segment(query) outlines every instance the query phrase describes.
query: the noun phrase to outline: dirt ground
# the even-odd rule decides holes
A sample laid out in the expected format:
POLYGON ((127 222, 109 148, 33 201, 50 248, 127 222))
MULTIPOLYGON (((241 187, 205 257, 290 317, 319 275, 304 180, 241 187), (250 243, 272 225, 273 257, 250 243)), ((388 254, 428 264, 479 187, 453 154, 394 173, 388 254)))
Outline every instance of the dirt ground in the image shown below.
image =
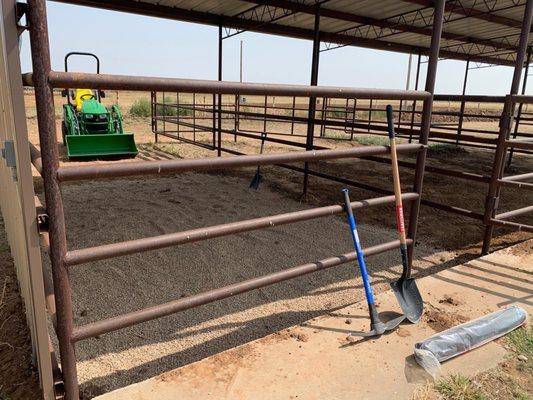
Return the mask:
MULTIPOLYGON (((219 352, 245 341, 252 340, 362 299, 361 283, 352 264, 276 285, 107 335, 81 342, 77 346, 79 378, 84 392, 93 396, 219 352)), ((352 249, 350 236, 342 217, 333 217, 258 231, 83 265, 72 269, 75 324, 82 324, 186 296, 297 265, 348 252, 352 249)), ((248 188, 249 180, 237 177, 206 174, 182 174, 174 177, 140 180, 118 180, 66 186, 63 190, 66 209, 69 248, 73 249, 161 234, 255 217, 299 210, 309 207, 265 187, 258 191, 248 188)), ((386 288, 387 282, 399 276, 400 259, 396 251, 369 258, 375 290, 386 288)), ((416 270, 428 273, 428 268, 449 260, 453 256, 421 243, 417 249, 416 270)), ((361 224, 360 234, 364 247, 395 239, 394 230, 370 224, 361 224)))
MULTIPOLYGON (((301 200, 301 174, 273 167, 264 167, 264 183, 259 191, 249 190, 248 184, 255 171, 251 169, 212 174, 189 174, 160 178, 91 182, 65 186, 64 192, 70 248, 90 246, 299 209, 340 203, 339 184, 310 176, 310 194, 301 200)), ((327 273, 280 285, 161 320, 83 342, 78 346, 79 368, 83 391, 89 397, 198 359, 335 309, 354 301, 354 289, 360 281, 353 278, 353 266, 346 266, 327 273)), ((351 250, 342 218, 336 217, 327 220, 243 235, 227 240, 216 240, 76 267, 73 272, 75 323, 83 323, 195 293, 213 287, 351 250)), ((464 262, 479 255, 483 229, 476 221, 442 212, 423 206, 420 213, 416 271, 422 274, 464 262)), ((165 139, 154 146, 149 118, 135 118, 126 115, 125 131, 133 132, 140 149, 139 159, 189 158, 215 155, 211 151, 165 139)), ((486 185, 469 182, 467 189, 462 181, 426 173, 423 198, 481 211, 486 191, 486 185)), ((390 189, 390 166, 361 160, 344 161, 312 164, 314 169, 390 189)), ((380 207, 356 213, 367 245, 394 238, 394 220, 392 207, 380 207)), ((485 175, 489 174, 493 155, 489 151, 469 149, 456 153, 431 155, 428 165, 451 165, 485 175)), ((387 287, 385 283, 399 272, 395 253, 372 259, 373 278, 378 291, 387 287)), ((492 249, 509 246, 532 236, 525 233, 496 228, 492 249)), ((531 193, 505 190, 500 205, 504 212, 510 204, 514 208, 531 204, 531 193)), ((223 146, 251 154, 259 153, 259 143, 239 137, 237 144, 226 135, 223 146)), ((513 164, 513 173, 530 172, 531 158, 516 155, 513 164)), ((29 103, 28 120, 30 140, 38 145, 36 120, 29 103)), ((356 142, 316 139, 316 145, 343 147, 362 145, 356 142)), ((124 112, 138 98, 138 94, 120 93, 118 99, 124 112)), ((402 168, 402 185, 406 191, 412 186, 413 173, 402 168)), ((370 198, 376 194, 353 188, 350 193, 353 199, 370 198)), ((267 143, 265 152, 288 151, 286 146, 267 143)), ((35 376, 26 370, 30 389, 36 386, 35 376)), ((36 192, 43 192, 40 178, 35 177, 36 192)), ((21 350, 19 365, 23 366, 28 353, 21 350)), ((11 398, 32 398, 26 393, 21 397, 12 391, 11 398)), ((273 124, 269 129, 284 130, 286 126, 273 124)), ((60 144, 59 149, 65 163, 65 149, 60 144)), ((262 123, 251 123, 249 129, 260 127, 262 123)), ((108 94, 107 101, 117 101, 108 94)))

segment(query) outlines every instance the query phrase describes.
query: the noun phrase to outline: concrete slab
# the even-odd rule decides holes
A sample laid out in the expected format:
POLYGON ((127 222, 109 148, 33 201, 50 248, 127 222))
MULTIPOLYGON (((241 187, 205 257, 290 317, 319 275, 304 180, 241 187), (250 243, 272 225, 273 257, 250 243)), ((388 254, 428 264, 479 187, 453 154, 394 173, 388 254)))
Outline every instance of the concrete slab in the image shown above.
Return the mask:
MULTIPOLYGON (((503 250, 419 280, 418 284, 426 303, 425 316, 418 325, 404 324, 394 332, 376 339, 346 340, 350 331, 369 329, 365 304, 358 303, 303 324, 188 365, 133 385, 99 396, 99 400, 140 400, 157 399, 161 400, 232 399, 276 400, 297 399, 409 399, 417 383, 424 383, 429 377, 414 361, 412 354, 414 344, 438 331, 512 304, 518 304, 531 313, 533 302, 533 240, 509 249, 503 250)), ((443 364, 443 373, 459 372, 468 375, 492 368, 502 361, 506 351, 500 344, 493 342, 443 364)), ((380 311, 400 312, 392 292, 387 292, 378 295, 380 311)))

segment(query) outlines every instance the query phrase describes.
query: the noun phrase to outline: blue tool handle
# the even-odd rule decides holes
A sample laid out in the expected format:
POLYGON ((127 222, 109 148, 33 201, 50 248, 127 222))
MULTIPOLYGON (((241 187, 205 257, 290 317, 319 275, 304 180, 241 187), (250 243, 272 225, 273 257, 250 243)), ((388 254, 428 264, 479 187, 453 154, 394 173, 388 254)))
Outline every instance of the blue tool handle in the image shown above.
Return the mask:
POLYGON ((386 108, 387 119, 388 131, 389 139, 394 139, 395 135, 394 124, 394 120, 393 109, 391 105, 387 105, 386 108))
POLYGON ((374 306, 374 297, 372 289, 370 285, 369 278, 367 271, 363 253, 360 242, 358 234, 356 222, 350 204, 349 192, 346 188, 341 190, 343 191, 345 202, 345 208, 354 246, 356 253, 361 274, 364 286, 367 302, 370 306, 374 306))

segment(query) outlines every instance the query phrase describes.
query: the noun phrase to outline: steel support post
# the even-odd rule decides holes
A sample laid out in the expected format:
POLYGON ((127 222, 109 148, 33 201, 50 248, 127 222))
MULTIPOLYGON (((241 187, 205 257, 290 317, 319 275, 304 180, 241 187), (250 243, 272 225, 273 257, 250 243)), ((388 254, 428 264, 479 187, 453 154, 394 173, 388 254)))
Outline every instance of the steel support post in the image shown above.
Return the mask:
MULTIPOLYGON (((491 179, 485 204, 485 211, 484 215, 485 231, 482 248, 482 254, 488 254, 494 226, 490 221, 494 216, 497 209, 500 192, 500 186, 498 182, 503 173, 504 167, 504 162, 506 150, 505 143, 509 136, 514 112, 514 105, 509 98, 505 104, 500 123, 500 131, 499 135, 498 146, 495 153, 491 179)), ((510 95, 516 95, 519 89, 522 71, 526 57, 529 37, 529 32, 531 28, 531 20, 533 13, 533 0, 527 0, 521 30, 519 43, 510 91, 510 95)))
MULTIPOLYGON (((412 141, 412 136, 414 127, 414 123, 416 112, 416 100, 414 100, 412 105, 411 122, 409 136, 409 143, 413 142, 412 141)), ((419 50, 418 54, 417 65, 416 73, 414 90, 418 90, 420 73, 421 61, 421 53, 419 50)))
POLYGON ((467 60, 465 70, 462 92, 463 99, 461 100, 460 113, 458 125, 457 137, 456 138, 456 144, 458 145, 460 141, 460 135, 461 135, 464 118, 465 107, 466 103, 464 97, 466 94, 468 76, 470 60, 467 60))
POLYGON ((180 136, 180 109, 179 92, 176 92, 176 132, 179 139, 180 136))
POLYGON ((371 128, 371 120, 373 104, 373 99, 370 99, 369 103, 368 120, 368 124, 367 131, 370 132, 371 128))
MULTIPOLYGON (((527 84, 529 69, 529 65, 531 60, 531 56, 532 48, 528 46, 527 59, 524 74, 523 82, 521 92, 522 95, 525 95, 527 84)), ((519 128, 521 116, 523 109, 523 103, 520 103, 518 109, 516 120, 513 133, 513 139, 515 139, 518 135, 519 128)), ((507 167, 510 167, 514 151, 514 148, 510 148, 509 155, 507 163, 507 167)))
POLYGON ((291 130, 291 135, 295 134, 294 133, 294 123, 296 102, 296 98, 297 97, 293 96, 292 101, 292 113, 291 130))
MULTIPOLYGON (((440 40, 442 31, 444 11, 446 0, 437 0, 434 4, 433 29, 432 33, 429 58, 425 86, 425 90, 433 95, 435 86, 440 46, 440 40)), ((420 198, 411 204, 409 217, 408 238, 413 239, 412 244, 408 246, 408 253, 409 263, 412 267, 414 245, 416 241, 417 226, 420 203, 420 198)), ((424 100, 419 143, 427 145, 430 131, 431 120, 433 100, 433 96, 429 99, 424 100)), ((421 194, 422 190, 427 150, 425 147, 418 153, 414 181, 414 192, 421 194)))
POLYGON ((155 143, 159 142, 158 141, 158 126, 157 109, 157 105, 156 107, 157 101, 157 92, 155 91, 151 91, 151 98, 152 102, 151 106, 152 124, 152 130, 154 133, 155 139, 155 143))
MULTIPOLYGON (((319 65, 320 45, 320 7, 318 5, 315 12, 314 29, 314 33, 312 55, 311 75, 310 84, 312 86, 317 86, 318 80, 319 65)), ((315 125, 314 122, 316 110, 316 97, 312 95, 309 99, 309 105, 306 144, 306 150, 313 150, 314 134, 314 129, 315 125)), ((303 195, 307 194, 308 187, 309 167, 307 161, 304 165, 303 195)))
MULTIPOLYGON (((409 54, 408 64, 406 82, 406 90, 408 90, 410 85, 411 72, 412 62, 412 54, 413 53, 409 54)), ((400 100, 400 102, 398 114, 398 126, 397 124, 398 129, 401 128, 401 120, 403 104, 403 100, 400 100)))
POLYGON ((73 323, 71 289, 67 269, 64 263, 64 259, 67 249, 63 204, 57 173, 59 162, 56 133, 53 90, 48 81, 48 76, 51 68, 47 21, 45 0, 29 0, 27 17, 30 27, 30 39, 39 135, 42 158, 42 174, 45 190, 45 198, 49 219, 50 254, 55 296, 57 326, 61 363, 65 389, 65 399, 70 400, 77 400, 79 396, 76 367, 75 348, 71 340, 73 328, 73 323))
MULTIPOLYGON (((217 96, 217 143, 218 141, 217 148, 217 154, 220 158, 221 154, 222 134, 222 94, 219 93, 217 96)), ((222 60, 223 40, 222 25, 219 25, 218 36, 218 81, 222 81, 222 60)))

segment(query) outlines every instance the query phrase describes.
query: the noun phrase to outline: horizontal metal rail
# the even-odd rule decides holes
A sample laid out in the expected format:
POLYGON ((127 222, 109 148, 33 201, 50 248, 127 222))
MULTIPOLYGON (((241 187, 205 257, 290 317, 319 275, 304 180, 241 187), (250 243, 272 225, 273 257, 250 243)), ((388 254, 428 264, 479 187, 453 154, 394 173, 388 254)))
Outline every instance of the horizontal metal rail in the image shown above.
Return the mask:
MULTIPOLYGON (((342 213, 344 209, 340 204, 322 207, 270 216, 206 227, 180 232, 98 246, 76 250, 68 251, 65 256, 65 265, 71 266, 94 261, 106 259, 178 245, 206 240, 219 237, 298 222, 319 218, 342 213)), ((351 207, 355 209, 394 203, 394 195, 385 197, 375 198, 352 202, 351 207)), ((406 193, 401 196, 406 201, 418 200, 419 195, 415 193, 406 193)))
POLYGON ((514 103, 520 103, 529 104, 533 104, 533 96, 529 95, 511 95, 511 101, 514 103))
POLYGON ((517 175, 507 176, 502 178, 501 180, 506 181, 520 181, 528 179, 533 179, 533 172, 528 172, 530 173, 526 173, 517 175))
POLYGON ((533 183, 512 180, 498 179, 498 184, 502 186, 510 186, 523 189, 533 190, 533 183))
POLYGON ((490 222, 495 225, 499 225, 503 226, 516 228, 520 231, 533 232, 533 226, 525 224, 514 222, 509 221, 501 220, 494 218, 490 218, 490 222))
MULTIPOLYGON (((69 167, 60 167, 57 171, 58 179, 63 182, 69 181, 97 179, 151 174, 156 175, 188 172, 202 170, 202 171, 211 170, 236 168, 263 165, 272 165, 281 163, 304 162, 357 157, 361 156, 386 154, 390 153, 390 146, 370 146, 347 149, 335 150, 321 150, 298 152, 281 153, 214 158, 210 157, 195 159, 169 160, 163 160, 110 164, 69 167)), ((425 147, 420 144, 401 144, 397 146, 397 152, 417 152, 425 147)))
POLYGON ((505 96, 497 96, 477 95, 443 94, 434 94, 434 107, 436 107, 435 102, 442 101, 448 101, 459 102, 466 101, 464 102, 487 103, 503 103, 505 99, 505 96))
POLYGON ((453 213, 461 215, 467 217, 479 220, 483 220, 483 214, 470 210, 464 209, 460 207, 443 204, 426 199, 422 199, 421 204, 434 208, 453 213))
MULTIPOLYGON (((338 256, 325 259, 318 261, 297 266, 256 278, 251 279, 198 294, 140 310, 75 327, 72 334, 71 341, 76 342, 93 337, 166 316, 233 296, 317 271, 323 270, 356 260, 355 251, 338 256)), ((364 249, 363 253, 368 256, 399 248, 400 242, 396 240, 364 249)), ((407 239, 408 245, 412 245, 412 239, 407 239)))
MULTIPOLYGON (((224 134, 236 136, 244 137, 276 143, 294 147, 305 148, 306 144, 302 142, 298 142, 275 138, 270 137, 262 138, 258 135, 254 135, 250 133, 245 133, 249 130, 243 131, 244 130, 225 129, 221 128, 217 130, 224 134)), ((162 117, 158 116, 153 119, 188 127, 195 127, 198 129, 197 132, 202 132, 200 131, 208 132, 213 130, 212 126, 203 125, 186 122, 178 120, 174 117, 167 119, 169 117, 162 117)), ((322 146, 318 146, 314 145, 312 149, 321 150, 326 150, 330 148, 322 146)), ((268 132, 268 136, 273 133, 268 132)), ((192 130, 187 133, 193 132, 192 130)), ((257 133, 263 133, 258 131, 257 133)), ((292 136, 291 134, 286 136, 292 136)))
POLYGON ((494 218, 501 220, 521 215, 528 213, 533 212, 533 205, 529 205, 531 206, 528 206, 517 209, 502 213, 496 215, 494 218))
MULTIPOLYGON (((318 86, 247 83, 206 80, 169 78, 117 75, 81 73, 51 71, 48 76, 49 84, 56 88, 90 87, 96 89, 147 91, 168 91, 190 93, 221 94, 238 94, 309 97, 318 97, 325 96, 335 98, 384 99, 391 100, 430 100, 432 96, 429 92, 423 91, 364 88, 353 88, 318 86)), ((28 86, 34 86, 32 73, 23 74, 23 83, 28 86)))
POLYGON ((524 140, 510 139, 512 140, 506 140, 505 142, 506 146, 513 148, 526 149, 533 149, 533 141, 529 140, 530 141, 524 140))

